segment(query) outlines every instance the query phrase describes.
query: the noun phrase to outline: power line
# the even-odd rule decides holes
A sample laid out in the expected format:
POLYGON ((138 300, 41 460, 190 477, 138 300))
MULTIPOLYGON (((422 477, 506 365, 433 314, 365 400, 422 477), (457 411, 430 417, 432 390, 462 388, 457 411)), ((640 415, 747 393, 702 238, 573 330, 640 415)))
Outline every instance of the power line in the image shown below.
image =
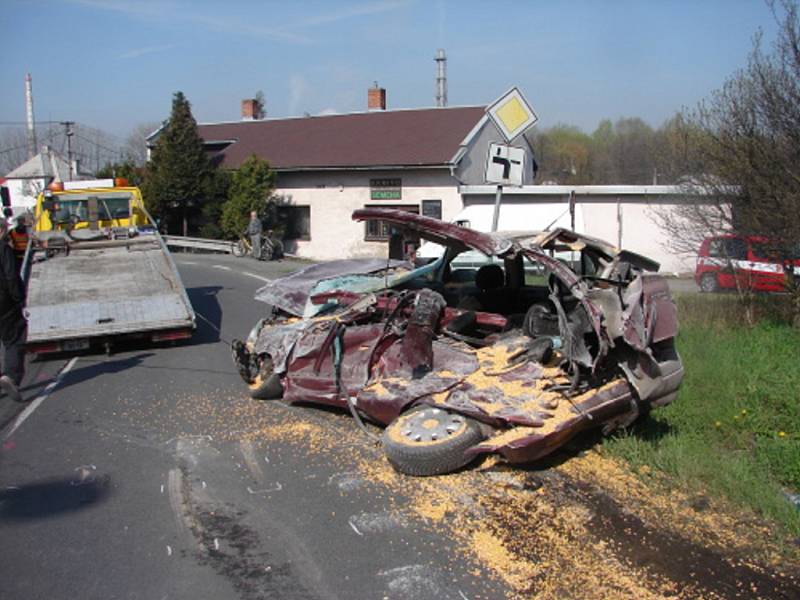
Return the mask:
POLYGON ((115 149, 110 148, 105 146, 94 140, 85 137, 77 133, 74 133, 75 136, 84 141, 95 146, 100 148, 104 150, 115 154, 119 153, 119 148, 115 149))
MULTIPOLYGON (((27 125, 27 122, 23 121, 0 121, 0 125, 19 125, 23 126, 27 125)), ((36 125, 53 124, 57 124, 61 121, 36 121, 36 125)))
POLYGON ((2 150, 0 150, 0 154, 3 154, 27 148, 27 144, 24 145, 10 148, 2 150))

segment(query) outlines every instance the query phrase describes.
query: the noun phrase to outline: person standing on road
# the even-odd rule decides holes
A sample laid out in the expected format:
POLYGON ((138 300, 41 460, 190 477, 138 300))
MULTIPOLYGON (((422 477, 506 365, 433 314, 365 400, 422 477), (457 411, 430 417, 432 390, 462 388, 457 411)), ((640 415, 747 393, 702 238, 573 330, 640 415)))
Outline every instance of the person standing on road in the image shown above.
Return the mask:
POLYGON ((16 259, 18 272, 21 268, 27 248, 29 239, 26 215, 22 214, 17 219, 17 225, 9 232, 10 240, 16 259))
POLYGON ((26 323, 22 311, 24 300, 22 283, 18 274, 14 250, 9 242, 9 233, 8 224, 4 219, 0 219, 0 340, 3 346, 3 373, 0 377, 0 388, 13 400, 18 402, 23 401, 18 388, 24 375, 24 349, 23 345, 26 332, 26 323))
POLYGON ((258 217, 257 211, 251 211, 251 217, 246 232, 250 239, 252 247, 252 257, 259 260, 261 253, 261 236, 263 229, 262 224, 258 217))

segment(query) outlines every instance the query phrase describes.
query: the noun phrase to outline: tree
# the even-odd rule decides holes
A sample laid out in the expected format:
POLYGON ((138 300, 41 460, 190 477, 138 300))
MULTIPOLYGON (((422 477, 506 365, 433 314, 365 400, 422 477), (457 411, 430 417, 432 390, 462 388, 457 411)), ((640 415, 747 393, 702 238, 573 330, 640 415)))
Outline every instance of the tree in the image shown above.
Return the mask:
MULTIPOLYGON (((693 240, 695 250, 701 238, 713 233, 732 231, 745 235, 763 235, 772 240, 775 250, 786 260, 797 256, 800 237, 800 26, 797 3, 785 0, 779 3, 770 2, 779 28, 776 40, 769 51, 764 51, 760 34, 756 36, 747 65, 728 79, 724 85, 694 110, 683 114, 680 128, 685 135, 694 136, 685 154, 685 166, 690 185, 701 186, 709 194, 710 202, 705 205, 684 205, 661 219, 672 239, 693 240)), ((800 289, 791 269, 787 268, 789 289, 793 294, 795 324, 800 326, 800 289)))
POLYGON ((200 213, 208 184, 208 180, 212 175, 212 167, 205 153, 202 141, 198 134, 195 120, 191 112, 191 105, 180 90, 174 94, 170 118, 160 135, 152 151, 151 159, 147 166, 143 190, 144 198, 151 215, 166 219, 169 229, 180 229, 186 236, 189 229, 189 217, 200 213))
POLYGON ((223 205, 221 223, 224 234, 231 238, 237 238, 246 228, 249 220, 250 212, 254 210, 258 212, 260 218, 270 227, 277 225, 277 209, 273 194, 276 178, 275 172, 270 168, 269 163, 255 155, 251 155, 244 161, 240 168, 232 175, 227 202, 223 205))
POLYGON ((264 92, 260 90, 256 93, 255 98, 257 105, 257 111, 254 115, 254 119, 259 120, 266 118, 266 102, 264 92))
POLYGON ((208 180, 205 193, 206 200, 203 204, 200 217, 199 235, 204 238, 221 239, 224 235, 221 225, 222 210, 228 196, 231 180, 231 172, 220 169, 214 169, 213 174, 208 180))
POLYGON ((587 179, 589 175, 587 168, 589 157, 590 138, 577 127, 563 124, 559 124, 551 128, 537 133, 533 137, 532 142, 540 169, 538 176, 539 181, 557 182, 561 184, 575 184, 590 183, 587 179))
POLYGON ((117 178, 124 178, 133 186, 141 186, 144 176, 144 168, 139 168, 130 161, 125 161, 120 163, 107 163, 99 170, 94 174, 98 179, 117 178))
POLYGON ((136 125, 126 138, 123 148, 123 152, 126 160, 138 167, 143 167, 147 161, 147 137, 158 129, 161 123, 151 122, 147 122, 136 125))

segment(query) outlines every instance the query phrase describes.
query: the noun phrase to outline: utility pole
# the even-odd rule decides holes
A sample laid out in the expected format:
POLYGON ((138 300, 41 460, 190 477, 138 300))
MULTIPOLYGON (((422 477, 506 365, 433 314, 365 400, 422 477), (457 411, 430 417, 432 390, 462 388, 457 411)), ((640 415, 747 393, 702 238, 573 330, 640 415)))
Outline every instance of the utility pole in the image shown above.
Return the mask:
POLYGON ((68 171, 68 175, 70 181, 74 179, 73 167, 72 148, 71 140, 74 133, 71 127, 76 123, 72 121, 64 121, 59 123, 65 127, 65 133, 67 141, 67 151, 68 171))

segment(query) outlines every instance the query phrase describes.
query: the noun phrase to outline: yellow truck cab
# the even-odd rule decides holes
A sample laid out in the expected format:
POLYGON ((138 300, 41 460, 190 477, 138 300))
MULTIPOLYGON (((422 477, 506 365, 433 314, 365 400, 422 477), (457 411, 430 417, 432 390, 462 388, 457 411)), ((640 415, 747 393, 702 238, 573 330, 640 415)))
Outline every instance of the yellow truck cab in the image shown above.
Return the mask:
POLYGON ((94 187, 84 187, 81 182, 67 183, 60 186, 53 186, 38 196, 34 214, 35 222, 34 232, 57 231, 68 231, 95 228, 99 230, 112 231, 116 228, 133 228, 146 227, 151 225, 140 190, 136 187, 128 186, 126 180, 101 180, 88 183, 94 187))
POLYGON ((37 353, 83 350, 100 344, 109 352, 111 345, 121 338, 149 339, 154 342, 189 338, 195 328, 195 314, 172 258, 151 217, 147 212, 139 189, 116 180, 97 180, 89 182, 67 182, 51 187, 39 195, 35 208, 33 230, 23 264, 23 278, 27 288, 26 308, 28 315, 28 350, 37 353))

